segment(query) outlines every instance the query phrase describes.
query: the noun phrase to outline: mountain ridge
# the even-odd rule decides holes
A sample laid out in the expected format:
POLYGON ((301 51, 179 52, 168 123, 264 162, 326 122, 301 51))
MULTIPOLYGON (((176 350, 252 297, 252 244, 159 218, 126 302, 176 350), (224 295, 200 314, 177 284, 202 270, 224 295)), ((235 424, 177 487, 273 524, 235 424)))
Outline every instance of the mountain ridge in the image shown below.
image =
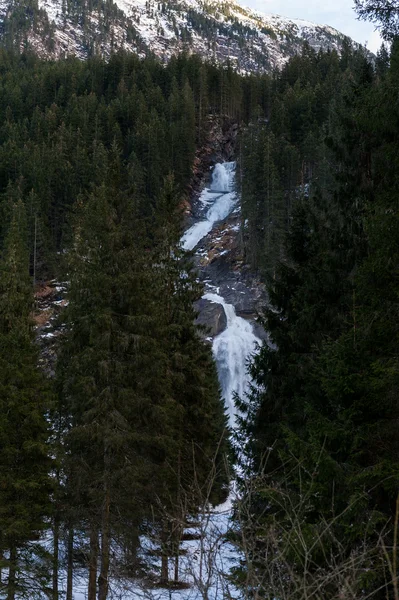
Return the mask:
POLYGON ((290 19, 276 15, 267 15, 245 7, 232 0, 170 0, 159 2, 152 0, 53 0, 29 0, 23 3, 19 0, 0 0, 0 41, 6 46, 30 47, 43 58, 59 58, 71 55, 84 59, 92 55, 108 56, 121 48, 145 56, 152 53, 164 62, 182 51, 198 54, 219 64, 228 62, 238 71, 242 73, 257 71, 268 72, 280 68, 293 55, 301 51, 304 41, 316 50, 341 50, 345 43, 353 43, 349 38, 330 26, 316 24, 300 19, 290 19))

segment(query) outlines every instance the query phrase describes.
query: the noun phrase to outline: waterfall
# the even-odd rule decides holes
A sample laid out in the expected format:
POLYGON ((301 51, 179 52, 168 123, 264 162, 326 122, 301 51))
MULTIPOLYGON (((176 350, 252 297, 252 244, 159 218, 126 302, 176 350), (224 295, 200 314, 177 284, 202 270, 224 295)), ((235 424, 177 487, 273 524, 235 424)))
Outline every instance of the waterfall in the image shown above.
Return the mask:
POLYGON ((213 191, 222 192, 229 192, 233 191, 234 183, 235 170, 236 164, 235 162, 228 162, 224 163, 219 163, 215 165, 212 175, 212 180, 210 188, 213 191))
POLYGON ((227 304, 221 296, 213 293, 205 293, 203 298, 222 305, 226 314, 227 322, 226 329, 213 340, 213 352, 217 367, 219 380, 229 416, 230 425, 234 428, 236 411, 234 403, 234 394, 236 393, 242 398, 248 390, 250 378, 247 372, 248 360, 254 353, 260 341, 255 335, 251 323, 236 315, 234 306, 227 304))
MULTIPOLYGON (((241 398, 248 390, 250 379, 247 370, 248 359, 253 355, 260 340, 255 336, 251 323, 236 315, 234 306, 226 302, 222 296, 211 292, 205 292, 203 299, 222 305, 226 315, 227 325, 225 330, 213 339, 213 353, 217 367, 219 380, 223 396, 229 416, 230 425, 234 427, 236 410, 234 404, 234 394, 237 393, 241 398)), ((205 208, 205 217, 190 227, 182 237, 181 242, 184 249, 191 250, 211 231, 216 223, 227 218, 237 205, 237 197, 234 191, 235 162, 217 164, 213 170, 211 185, 203 191, 200 197, 200 201, 205 208)))

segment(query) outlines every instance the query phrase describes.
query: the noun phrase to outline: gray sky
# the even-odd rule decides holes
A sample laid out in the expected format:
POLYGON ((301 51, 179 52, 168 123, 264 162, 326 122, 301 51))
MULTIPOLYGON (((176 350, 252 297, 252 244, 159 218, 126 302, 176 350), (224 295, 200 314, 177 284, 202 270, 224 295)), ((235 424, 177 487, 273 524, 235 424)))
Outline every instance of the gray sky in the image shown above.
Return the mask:
POLYGON ((320 24, 326 24, 336 28, 356 41, 363 44, 367 41, 367 47, 374 52, 381 46, 381 40, 379 34, 374 31, 374 25, 370 23, 357 20, 352 0, 238 0, 242 4, 254 8, 264 13, 271 13, 292 18, 300 18, 320 24))

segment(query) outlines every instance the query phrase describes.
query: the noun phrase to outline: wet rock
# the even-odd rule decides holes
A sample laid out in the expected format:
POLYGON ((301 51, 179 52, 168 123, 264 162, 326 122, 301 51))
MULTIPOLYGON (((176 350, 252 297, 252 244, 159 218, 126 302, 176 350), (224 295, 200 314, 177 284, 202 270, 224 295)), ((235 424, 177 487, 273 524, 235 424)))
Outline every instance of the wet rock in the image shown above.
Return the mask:
POLYGON ((213 303, 207 300, 201 299, 196 304, 196 309, 199 313, 196 323, 204 326, 208 329, 204 334, 214 337, 223 331, 226 327, 227 321, 224 309, 220 304, 213 303))
MULTIPOLYGON (((199 278, 205 285, 205 290, 217 293, 223 297, 227 303, 234 305, 237 315, 253 323, 256 336, 263 340, 267 335, 260 324, 255 321, 268 301, 265 287, 256 278, 245 263, 242 245, 240 210, 238 204, 229 217, 214 226, 212 230, 199 244, 195 250, 194 263, 199 278)), ((238 130, 238 125, 230 119, 210 116, 208 124, 208 139, 197 155, 195 162, 193 184, 191 189, 190 210, 185 210, 187 228, 202 219, 208 208, 199 201, 200 193, 203 188, 209 186, 212 172, 216 163, 235 160, 238 130)), ((208 327, 208 336, 214 337, 225 329, 227 323, 223 307, 217 304, 202 300, 195 305, 200 314, 197 322, 208 327)))
POLYGON ((232 119, 226 116, 209 115, 207 126, 207 136, 202 146, 198 150, 194 162, 191 183, 187 191, 187 197, 182 204, 182 208, 186 218, 186 228, 190 226, 192 222, 192 216, 196 217, 197 202, 201 191, 209 182, 210 178, 210 172, 216 163, 226 161, 235 160, 238 132, 238 124, 232 119))
MULTIPOLYGON (((227 303, 233 305, 237 315, 249 321, 253 324, 256 336, 262 340, 267 339, 267 335, 257 319, 267 304, 267 293, 264 285, 258 280, 245 263, 243 257, 240 239, 239 214, 233 214, 216 227, 201 241, 196 253, 195 262, 199 278, 205 285, 208 290, 214 291, 223 297, 227 303)), ((214 322, 211 316, 205 316, 204 323, 214 326, 214 322)), ((220 326, 225 327, 225 320, 218 322, 217 333, 221 332, 220 326)), ((202 312, 204 305, 199 305, 198 309, 202 312)))

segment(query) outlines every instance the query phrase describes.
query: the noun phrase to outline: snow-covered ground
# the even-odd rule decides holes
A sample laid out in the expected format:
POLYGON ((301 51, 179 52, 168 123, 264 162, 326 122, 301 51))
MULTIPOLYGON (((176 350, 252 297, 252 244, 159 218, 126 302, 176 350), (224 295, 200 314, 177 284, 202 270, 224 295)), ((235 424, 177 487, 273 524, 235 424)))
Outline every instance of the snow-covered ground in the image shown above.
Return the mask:
MULTIPOLYGON (((111 578, 109 600, 224 600, 228 598, 232 600, 240 598, 240 593, 228 580, 227 576, 231 568, 238 564, 240 556, 235 547, 225 539, 229 526, 233 493, 226 502, 213 509, 204 509, 196 518, 196 526, 190 530, 198 539, 183 541, 181 545, 180 568, 180 582, 188 583, 186 589, 165 589, 148 587, 144 582, 124 579, 111 578)), ((73 600, 87 600, 87 569, 81 571, 75 570, 73 600)), ((155 546, 147 539, 141 540, 144 552, 152 550, 155 546)), ((154 572, 160 573, 160 559, 153 559, 154 572)), ((173 579, 173 564, 170 560, 170 578, 173 579)), ((65 577, 61 589, 65 592, 65 577)))

